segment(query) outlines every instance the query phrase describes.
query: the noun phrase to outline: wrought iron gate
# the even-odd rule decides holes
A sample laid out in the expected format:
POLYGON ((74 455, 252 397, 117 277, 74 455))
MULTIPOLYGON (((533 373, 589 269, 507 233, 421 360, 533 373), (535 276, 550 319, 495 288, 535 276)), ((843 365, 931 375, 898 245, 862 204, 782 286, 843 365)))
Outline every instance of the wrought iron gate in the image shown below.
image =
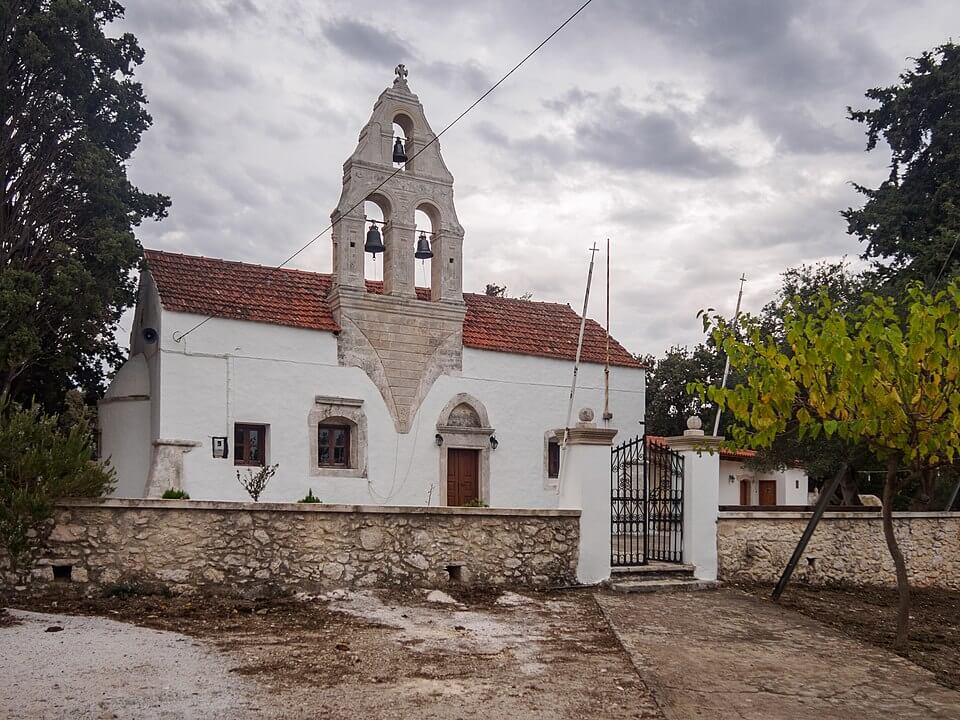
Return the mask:
POLYGON ((611 491, 612 549, 611 564, 615 567, 642 565, 652 561, 682 563, 683 527, 683 456, 662 443, 644 436, 640 436, 613 448, 611 458, 611 491))

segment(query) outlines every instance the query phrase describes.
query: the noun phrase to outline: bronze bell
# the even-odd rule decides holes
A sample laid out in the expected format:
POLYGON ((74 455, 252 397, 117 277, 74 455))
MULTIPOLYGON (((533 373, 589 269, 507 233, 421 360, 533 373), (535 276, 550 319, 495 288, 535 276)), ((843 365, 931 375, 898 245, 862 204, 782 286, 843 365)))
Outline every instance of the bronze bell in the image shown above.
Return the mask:
POLYGON ((396 137, 393 149, 393 163, 407 163, 407 158, 403 143, 399 137, 396 137))
POLYGON ((370 227, 367 232, 364 251, 370 253, 375 257, 377 253, 383 253, 385 249, 381 235, 375 223, 372 221, 370 227))
POLYGON ((426 236, 425 232, 421 232, 419 236, 415 253, 415 258, 423 260, 432 258, 434 254, 430 246, 430 244, 426 236))

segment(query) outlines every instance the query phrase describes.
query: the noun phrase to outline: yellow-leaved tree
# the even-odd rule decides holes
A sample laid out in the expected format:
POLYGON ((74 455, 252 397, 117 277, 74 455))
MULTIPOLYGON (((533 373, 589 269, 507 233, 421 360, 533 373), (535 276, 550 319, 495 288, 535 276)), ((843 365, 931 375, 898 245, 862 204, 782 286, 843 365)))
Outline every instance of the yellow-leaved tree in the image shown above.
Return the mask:
POLYGON ((907 567, 893 528, 892 507, 904 470, 917 477, 960 458, 960 279, 954 279, 944 290, 930 295, 919 283, 911 286, 901 299, 867 295, 859 306, 847 312, 838 311, 825 294, 805 310, 789 301, 784 309, 785 348, 763 334, 755 318, 740 318, 739 336, 725 319, 704 314, 704 328, 724 350, 745 382, 730 389, 690 385, 736 417, 731 442, 738 447, 765 448, 790 425, 797 424, 802 437, 835 436, 854 443, 865 443, 886 465, 882 512, 884 536, 896 570, 899 601, 895 648, 907 649, 910 598, 907 567))

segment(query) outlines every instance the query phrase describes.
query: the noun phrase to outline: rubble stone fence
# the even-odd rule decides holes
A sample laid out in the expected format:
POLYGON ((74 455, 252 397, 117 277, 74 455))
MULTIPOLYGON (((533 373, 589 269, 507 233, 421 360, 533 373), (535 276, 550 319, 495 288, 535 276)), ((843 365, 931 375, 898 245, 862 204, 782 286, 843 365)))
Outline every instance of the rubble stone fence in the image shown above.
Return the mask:
MULTIPOLYGON (((813 584, 896 585, 894 567, 885 542, 879 513, 828 512, 822 518, 794 574, 796 580, 813 584)), ((719 513, 717 538, 718 542, 719 575, 721 579, 775 583, 786 565, 810 517, 811 512, 754 512, 731 511, 719 513)), ((893 512, 894 530, 906 560, 911 584, 917 587, 936 587, 960 590, 960 512, 893 512)))
MULTIPOLYGON (((580 511, 558 510, 216 502, 184 500, 64 500, 57 504, 54 526, 47 547, 32 570, 32 582, 71 581, 107 587, 119 584, 159 585, 173 592, 208 590, 257 594, 267 589, 275 591, 312 590, 336 587, 391 586, 437 586, 452 582, 486 585, 543 588, 573 583, 576 575, 580 511)), ((12 581, 6 558, 0 558, 0 575, 12 581)))

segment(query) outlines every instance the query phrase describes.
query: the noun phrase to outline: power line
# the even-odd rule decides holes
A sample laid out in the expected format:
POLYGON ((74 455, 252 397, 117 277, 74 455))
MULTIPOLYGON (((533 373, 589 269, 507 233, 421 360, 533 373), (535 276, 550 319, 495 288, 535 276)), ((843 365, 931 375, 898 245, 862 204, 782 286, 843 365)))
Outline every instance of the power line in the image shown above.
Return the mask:
MULTIPOLYGON (((542 41, 521 60, 445 127, 411 157, 407 160, 405 164, 412 161, 428 148, 438 141, 442 136, 478 105, 512 75, 589 5, 594 1, 586 0, 542 41)), ((318 233, 308 242, 272 270, 280 270, 307 249, 321 237, 333 228, 339 219, 328 225, 318 233)), ((184 332, 173 338, 178 342, 216 316, 210 315, 184 332)), ((397 168, 378 185, 369 192, 367 196, 376 192, 382 188, 403 170, 402 166, 397 168)), ((346 213, 342 213, 340 217, 348 216, 367 199, 364 198, 353 205, 346 213)))

